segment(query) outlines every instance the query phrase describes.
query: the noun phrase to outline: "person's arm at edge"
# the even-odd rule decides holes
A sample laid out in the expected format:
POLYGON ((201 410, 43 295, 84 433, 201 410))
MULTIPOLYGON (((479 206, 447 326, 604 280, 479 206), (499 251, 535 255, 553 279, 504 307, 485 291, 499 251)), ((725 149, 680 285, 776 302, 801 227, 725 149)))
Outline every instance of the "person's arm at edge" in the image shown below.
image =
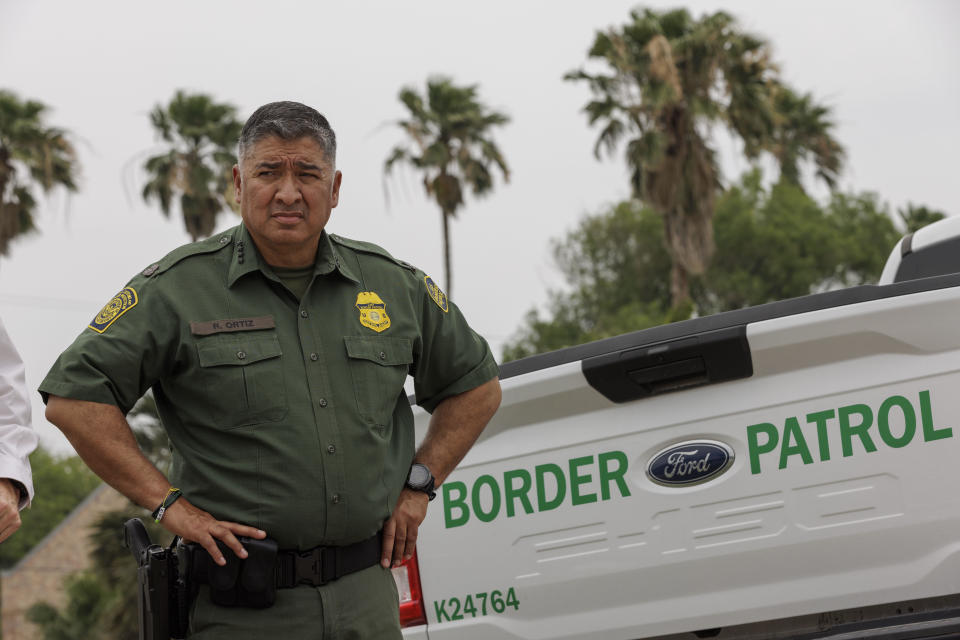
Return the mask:
MULTIPOLYGON (((468 452, 500 405, 501 393, 499 379, 495 377, 487 382, 463 393, 444 399, 433 411, 427 433, 413 460, 426 465, 435 477, 438 488, 468 452)), ((394 511, 384 526, 381 565, 385 568, 398 566, 413 555, 419 527, 426 515, 429 499, 425 493, 403 488, 394 511)))
MULTIPOLYGON (((47 419, 62 431, 82 459, 101 479, 135 503, 152 511, 163 501, 171 485, 168 480, 141 452, 130 427, 120 409, 112 405, 50 395, 45 414, 47 419)), ((251 526, 225 521, 218 521, 210 514, 194 506, 183 496, 164 513, 161 523, 166 529, 188 541, 193 541, 204 547, 218 564, 225 564, 225 559, 216 544, 216 539, 221 540, 241 558, 247 555, 236 536, 264 538, 266 533, 251 526)))
POLYGON ((31 503, 34 493, 29 456, 38 446, 38 438, 32 428, 30 403, 27 394, 23 361, 13 344, 1 319, 0 322, 0 542, 4 541, 19 529, 22 523, 19 512, 31 503))
POLYGON ((9 478, 0 478, 0 544, 4 541, 19 529, 22 523, 19 513, 19 505, 21 501, 21 492, 19 483, 9 478))

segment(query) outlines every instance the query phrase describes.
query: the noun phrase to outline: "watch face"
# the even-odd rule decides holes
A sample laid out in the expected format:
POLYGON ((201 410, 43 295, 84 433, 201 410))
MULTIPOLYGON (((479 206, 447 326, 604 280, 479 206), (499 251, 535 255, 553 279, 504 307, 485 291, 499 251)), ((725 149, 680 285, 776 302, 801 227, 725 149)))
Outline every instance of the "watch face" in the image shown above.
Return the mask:
POLYGON ((421 464, 413 464, 409 472, 408 482, 410 486, 417 488, 425 487, 430 480, 431 474, 428 468, 421 464))

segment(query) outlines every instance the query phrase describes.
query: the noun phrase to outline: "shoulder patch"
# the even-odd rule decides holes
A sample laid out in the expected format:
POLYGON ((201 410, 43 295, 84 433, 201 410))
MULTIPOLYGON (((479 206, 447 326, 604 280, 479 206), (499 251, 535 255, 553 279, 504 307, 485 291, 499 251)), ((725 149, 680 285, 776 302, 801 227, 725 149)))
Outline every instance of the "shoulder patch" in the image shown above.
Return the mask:
POLYGON ((434 282, 429 276, 425 276, 424 281, 428 293, 437 305, 446 313, 449 309, 448 299, 446 295, 434 282))
POLYGON ((405 269, 415 272, 416 268, 408 263, 398 259, 391 255, 388 251, 377 245, 371 243, 345 238, 341 236, 330 234, 330 239, 337 244, 355 251, 367 254, 380 256, 405 269))
POLYGON ((126 312, 138 303, 138 294, 134 288, 127 286, 108 302, 88 326, 96 332, 101 334, 126 312))

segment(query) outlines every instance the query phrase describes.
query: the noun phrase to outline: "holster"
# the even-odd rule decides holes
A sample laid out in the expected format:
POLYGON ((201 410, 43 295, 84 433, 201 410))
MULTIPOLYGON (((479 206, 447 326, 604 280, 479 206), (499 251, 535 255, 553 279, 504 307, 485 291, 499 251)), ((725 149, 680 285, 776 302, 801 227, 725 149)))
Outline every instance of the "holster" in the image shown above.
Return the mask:
POLYGON ((183 640, 187 630, 187 617, 190 601, 190 588, 183 576, 188 576, 188 572, 180 573, 179 568, 181 563, 174 547, 166 548, 151 543, 149 536, 141 520, 136 518, 126 521, 123 527, 125 544, 132 552, 137 562, 139 636, 140 640, 183 640))

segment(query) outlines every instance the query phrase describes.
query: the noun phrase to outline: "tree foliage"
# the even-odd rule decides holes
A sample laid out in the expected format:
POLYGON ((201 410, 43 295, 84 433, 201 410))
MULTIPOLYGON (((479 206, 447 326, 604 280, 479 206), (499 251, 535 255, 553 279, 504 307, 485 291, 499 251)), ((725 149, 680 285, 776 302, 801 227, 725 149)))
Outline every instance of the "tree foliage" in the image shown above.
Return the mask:
POLYGON ((393 149, 384 164, 385 177, 389 175, 396 164, 409 164, 423 174, 423 183, 427 196, 435 201, 441 210, 444 243, 445 283, 448 294, 452 294, 451 254, 449 224, 464 203, 464 194, 468 190, 480 198, 492 191, 494 184, 494 166, 500 171, 505 181, 509 181, 510 172, 501 151, 492 138, 492 128, 509 123, 508 115, 487 109, 478 98, 476 85, 456 86, 450 78, 435 77, 428 80, 425 95, 418 92, 416 88, 404 87, 398 97, 408 112, 408 118, 396 122, 409 139, 393 149))
POLYGON ((585 218, 576 229, 554 245, 554 259, 569 284, 568 290, 551 292, 546 317, 535 309, 528 314, 521 329, 506 346, 502 355, 505 361, 682 319, 691 314, 705 315, 846 286, 875 282, 892 247, 900 235, 887 208, 872 194, 835 194, 822 206, 797 187, 783 180, 772 187, 764 187, 759 171, 754 170, 718 198, 716 216, 716 254, 708 272, 691 281, 690 308, 673 307, 668 284, 671 266, 657 212, 633 200, 616 204, 597 215, 585 218))
POLYGON ((816 176, 824 181, 831 189, 835 187, 844 159, 844 149, 833 136, 834 123, 831 119, 829 108, 816 103, 811 94, 799 95, 791 89, 781 84, 774 84, 771 90, 773 98, 774 124, 770 138, 765 146, 775 158, 780 168, 782 179, 796 186, 800 186, 801 162, 812 163, 815 168, 816 176))
POLYGON ((769 150, 781 161, 785 177, 795 178, 799 160, 809 157, 818 165, 818 174, 832 185, 843 155, 839 145, 831 136, 827 109, 814 104, 811 96, 798 96, 782 84, 765 40, 741 30, 732 16, 721 11, 695 20, 685 9, 660 12, 648 9, 632 11, 626 24, 597 33, 588 55, 604 69, 596 73, 580 70, 566 74, 568 80, 587 82, 594 96, 584 109, 590 124, 602 126, 593 152, 613 153, 624 138, 632 193, 662 216, 667 250, 671 258, 671 304, 679 310, 689 296, 689 278, 704 274, 714 250, 713 219, 720 182, 719 168, 709 140, 711 129, 722 125, 742 141, 746 156, 752 159, 769 150))
POLYGON ((944 213, 927 207, 908 203, 905 207, 898 210, 898 215, 907 232, 914 232, 921 228, 946 217, 944 213))
POLYGON ((213 234, 217 215, 224 209, 235 210, 233 191, 232 168, 237 159, 233 149, 243 125, 236 117, 236 109, 228 103, 218 103, 210 96, 203 94, 188 94, 180 89, 166 106, 156 105, 150 114, 151 125, 166 147, 164 151, 147 159, 144 165, 148 180, 141 193, 145 201, 157 200, 164 215, 169 217, 175 198, 179 197, 179 206, 186 230, 194 240, 213 234))
POLYGON ((0 568, 10 568, 15 564, 63 520, 91 491, 99 485, 100 481, 77 456, 65 457, 56 457, 40 446, 30 456, 34 486, 36 494, 31 507, 21 512, 22 527, 0 546, 0 568))
POLYGON ((89 572, 81 572, 67 577, 65 584, 68 601, 64 610, 60 611, 46 602, 37 603, 27 610, 27 619, 40 627, 43 640, 105 640, 109 637, 99 625, 100 618, 110 599, 109 586, 89 572))
POLYGON ((35 187, 39 186, 45 193, 60 185, 69 191, 77 191, 76 176, 79 166, 74 149, 65 130, 48 126, 44 122, 47 106, 36 100, 23 101, 10 91, 0 90, 0 256, 7 255, 11 241, 15 238, 36 230, 35 217, 36 206, 35 187))

